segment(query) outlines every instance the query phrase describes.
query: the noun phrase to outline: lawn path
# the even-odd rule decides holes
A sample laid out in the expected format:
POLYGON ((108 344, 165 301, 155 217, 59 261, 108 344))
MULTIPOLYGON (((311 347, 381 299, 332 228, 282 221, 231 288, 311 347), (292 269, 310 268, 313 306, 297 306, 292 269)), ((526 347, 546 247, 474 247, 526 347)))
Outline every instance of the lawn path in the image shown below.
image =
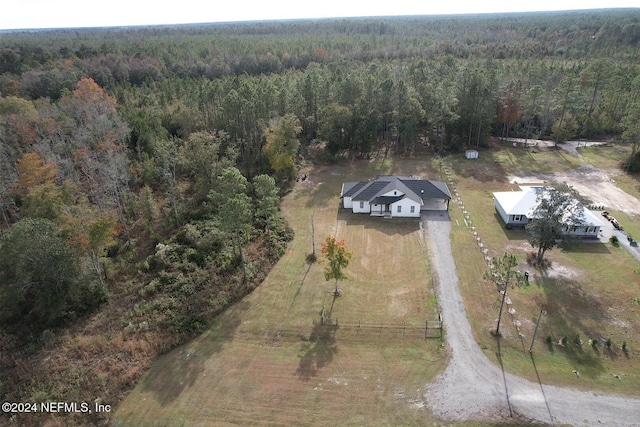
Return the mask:
MULTIPOLYGON (((437 292, 444 323, 445 335, 450 354, 449 365, 433 384, 428 385, 425 397, 435 415, 446 419, 465 420, 477 419, 484 420, 509 419, 513 417, 545 423, 577 425, 640 426, 640 400, 615 396, 601 395, 531 382, 504 372, 500 367, 500 350, 498 341, 495 356, 496 365, 483 354, 474 339, 461 296, 457 274, 450 243, 451 225, 448 215, 441 212, 428 212, 423 217, 423 226, 427 229, 428 246, 437 279, 437 292)), ((531 359, 531 369, 539 376, 535 364, 535 353, 531 359)))

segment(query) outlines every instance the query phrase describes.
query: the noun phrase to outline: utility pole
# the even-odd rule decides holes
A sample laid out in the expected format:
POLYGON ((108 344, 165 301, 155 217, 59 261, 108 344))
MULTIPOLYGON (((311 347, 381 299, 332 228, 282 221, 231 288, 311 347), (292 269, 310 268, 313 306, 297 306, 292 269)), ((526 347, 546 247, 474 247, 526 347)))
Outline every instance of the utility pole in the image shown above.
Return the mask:
POLYGON ((531 345, 530 346, 529 353, 532 354, 533 346, 534 345, 538 330, 542 315, 547 313, 546 312, 544 309, 541 309, 537 320, 536 325, 532 339, 531 345))

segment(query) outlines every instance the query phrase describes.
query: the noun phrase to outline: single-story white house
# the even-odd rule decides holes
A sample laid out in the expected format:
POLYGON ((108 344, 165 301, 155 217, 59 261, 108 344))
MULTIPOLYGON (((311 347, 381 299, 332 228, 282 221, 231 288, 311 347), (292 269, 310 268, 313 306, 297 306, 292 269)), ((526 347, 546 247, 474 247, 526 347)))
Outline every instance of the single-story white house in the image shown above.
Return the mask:
MULTIPOLYGON (((505 224, 512 226, 519 226, 523 227, 531 221, 534 217, 534 212, 538 204, 538 195, 544 191, 544 187, 520 187, 521 191, 497 192, 493 193, 495 204, 495 208, 505 224)), ((583 210, 584 223, 576 226, 569 224, 564 226, 563 231, 578 237, 597 237, 601 229, 605 224, 595 215, 589 210, 580 205, 583 210)))
POLYGON ((414 176, 380 176, 374 180, 343 183, 341 193, 344 208, 351 209, 353 213, 366 213, 372 216, 399 217, 419 217, 422 210, 448 210, 451 195, 447 186, 444 182, 427 180, 414 176))

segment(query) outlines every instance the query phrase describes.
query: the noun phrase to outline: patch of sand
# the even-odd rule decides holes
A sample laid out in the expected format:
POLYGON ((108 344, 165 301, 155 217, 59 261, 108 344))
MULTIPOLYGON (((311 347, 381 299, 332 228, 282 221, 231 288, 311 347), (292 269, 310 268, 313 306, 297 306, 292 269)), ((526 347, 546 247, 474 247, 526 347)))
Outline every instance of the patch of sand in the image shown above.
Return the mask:
POLYGON ((584 166, 570 171, 550 174, 544 174, 528 176, 512 176, 508 178, 510 183, 528 184, 556 182, 564 182, 571 186, 583 196, 589 199, 592 204, 624 212, 633 216, 640 214, 640 201, 617 187, 614 178, 618 172, 597 169, 591 166, 584 166))

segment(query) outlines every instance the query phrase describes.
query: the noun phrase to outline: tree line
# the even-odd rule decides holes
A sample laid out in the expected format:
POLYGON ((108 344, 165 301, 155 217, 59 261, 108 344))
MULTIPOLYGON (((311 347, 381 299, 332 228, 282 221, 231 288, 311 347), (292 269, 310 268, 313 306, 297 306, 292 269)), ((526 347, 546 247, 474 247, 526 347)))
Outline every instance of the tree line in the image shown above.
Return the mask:
MULTIPOLYGON (((233 237, 230 244, 242 260, 241 226, 233 221, 255 224, 264 231, 269 219, 236 214, 230 223, 225 213, 244 212, 243 206, 251 206, 253 186, 271 176, 267 193, 288 186, 294 180, 298 161, 313 151, 325 159, 372 156, 382 151, 406 156, 425 148, 441 153, 485 145, 490 136, 552 139, 559 143, 572 138, 622 138, 636 146, 640 132, 640 70, 632 55, 639 42, 636 10, 563 14, 516 14, 503 16, 337 20, 147 28, 24 32, 8 33, 1 49, 0 122, 0 214, 5 229, 25 218, 50 220, 80 254, 88 259, 98 284, 103 284, 105 254, 117 241, 129 241, 141 222, 151 240, 159 241, 207 210, 202 206, 224 207, 216 227, 233 237), (233 207, 222 202, 232 195, 210 196, 232 167, 247 181, 230 187, 249 199, 232 197, 233 207), (219 63, 233 68, 209 75, 206 69, 219 63), (267 59, 276 65, 264 68, 258 65, 267 59)), ((627 165, 631 169, 639 163, 632 158, 627 165)))

